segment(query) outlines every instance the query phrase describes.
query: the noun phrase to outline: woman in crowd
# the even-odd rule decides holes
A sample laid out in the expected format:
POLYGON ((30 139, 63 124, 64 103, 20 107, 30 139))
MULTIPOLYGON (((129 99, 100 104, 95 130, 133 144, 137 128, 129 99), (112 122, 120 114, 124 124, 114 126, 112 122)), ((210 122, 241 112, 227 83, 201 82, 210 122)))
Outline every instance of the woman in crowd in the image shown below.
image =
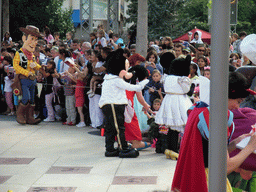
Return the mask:
POLYGON ((54 38, 51 33, 50 29, 49 29, 47 26, 44 30, 45 35, 44 40, 46 40, 48 45, 49 44, 51 43, 51 45, 54 41, 54 38))

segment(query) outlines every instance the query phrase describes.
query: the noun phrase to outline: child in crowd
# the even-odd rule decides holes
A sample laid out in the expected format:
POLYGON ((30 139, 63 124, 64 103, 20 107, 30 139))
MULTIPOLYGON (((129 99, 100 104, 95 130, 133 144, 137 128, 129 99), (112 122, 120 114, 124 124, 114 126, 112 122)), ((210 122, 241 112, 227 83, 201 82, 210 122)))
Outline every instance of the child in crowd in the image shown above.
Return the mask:
POLYGON ((201 75, 205 74, 204 73, 204 67, 207 66, 208 66, 208 61, 206 57, 204 56, 199 56, 198 59, 197 63, 199 67, 201 75))
POLYGON ((204 76, 210 80, 210 66, 206 66, 208 67, 204 67, 204 76))
POLYGON ((152 110, 154 114, 152 115, 156 115, 156 114, 158 111, 160 109, 162 100, 158 98, 156 98, 153 102, 152 110))
POLYGON ((148 136, 151 141, 152 139, 155 144, 156 149, 156 153, 164 153, 166 149, 168 149, 169 142, 168 138, 170 138, 167 136, 169 128, 163 125, 156 124, 155 121, 155 116, 160 108, 161 106, 161 100, 159 99, 155 99, 153 102, 153 106, 152 111, 153 109, 153 114, 150 115, 147 111, 144 111, 148 118, 148 120, 147 122, 150 127, 148 132, 148 136))
POLYGON ((43 75, 41 72, 38 72, 36 81, 35 98, 35 111, 34 118, 38 118, 39 117, 40 119, 44 119, 43 113, 43 109, 45 105, 45 89, 44 91, 43 87, 45 83, 43 75))
POLYGON ((155 69, 152 73, 152 81, 149 82, 146 86, 144 94, 144 97, 146 101, 151 107, 153 102, 156 98, 163 100, 163 97, 162 92, 164 91, 163 86, 164 85, 160 82, 161 78, 161 74, 159 70, 155 69))
POLYGON ((53 60, 49 60, 51 61, 48 61, 46 66, 45 69, 45 75, 44 73, 45 80, 46 82, 44 87, 45 91, 45 100, 47 111, 47 118, 43 120, 47 122, 51 122, 55 121, 55 118, 53 106, 52 104, 54 96, 53 89, 53 78, 56 77, 55 70, 56 70, 56 66, 54 61, 53 60))
POLYGON ((95 33, 90 33, 90 42, 92 46, 92 49, 94 49, 94 47, 97 42, 97 38, 95 33))
POLYGON ((70 67, 66 73, 65 71, 62 77, 62 78, 64 82, 64 89, 65 99, 65 103, 67 118, 65 122, 63 122, 63 125, 67 125, 74 126, 76 122, 76 105, 75 94, 75 87, 72 85, 75 85, 75 82, 71 79, 73 79, 75 78, 75 68, 71 67, 70 67), (71 78, 69 76, 73 77, 71 78))
POLYGON ((191 63, 190 68, 190 78, 193 84, 194 83, 196 84, 194 85, 198 84, 194 82, 199 82, 198 81, 198 79, 199 77, 197 72, 198 68, 197 64, 193 63, 191 63))
POLYGON ((10 110, 10 111, 11 112, 6 115, 11 116, 15 115, 13 102, 13 98, 12 95, 13 95, 11 86, 13 82, 14 76, 14 71, 13 67, 7 65, 4 67, 6 74, 7 72, 7 76, 4 77, 5 84, 4 87, 5 97, 7 105, 10 110))
POLYGON ((97 44, 99 44, 103 46, 101 47, 106 47, 107 45, 107 41, 105 37, 105 31, 104 30, 100 30, 99 32, 98 30, 97 37, 97 44))
POLYGON ((69 47, 70 47, 73 41, 72 38, 73 35, 72 32, 70 32, 70 31, 66 33, 66 42, 68 46, 69 47))
POLYGON ((153 51, 152 51, 148 52, 148 53, 146 57, 146 60, 145 65, 146 69, 148 69, 150 73, 151 76, 153 71, 155 69, 157 69, 156 63, 158 58, 157 55, 157 53, 153 51))
MULTIPOLYGON (((84 81, 85 79, 81 73, 76 72, 74 77, 70 72, 69 74, 68 70, 66 73, 70 79, 76 83, 75 93, 75 97, 76 105, 75 105, 77 108, 79 114, 80 120, 79 124, 75 125, 78 127, 85 127, 86 125, 84 120, 84 116, 83 109, 85 101, 84 94, 85 85, 86 85, 85 81, 84 81)), ((79 67, 75 66, 71 68, 77 68, 79 67)), ((76 64, 71 64, 74 65, 76 64)))
MULTIPOLYGON (((97 84, 101 83, 103 80, 104 74, 103 72, 99 73, 95 73, 95 71, 91 79, 90 84, 90 89, 87 93, 89 97, 93 97, 95 95, 95 91, 97 86, 97 84)), ((91 54, 90 61, 91 59, 92 65, 95 68, 100 68, 103 64, 103 60, 101 55, 99 51, 94 50, 91 54)))
POLYGON ((55 42, 60 40, 60 33, 58 32, 54 32, 54 38, 55 42))

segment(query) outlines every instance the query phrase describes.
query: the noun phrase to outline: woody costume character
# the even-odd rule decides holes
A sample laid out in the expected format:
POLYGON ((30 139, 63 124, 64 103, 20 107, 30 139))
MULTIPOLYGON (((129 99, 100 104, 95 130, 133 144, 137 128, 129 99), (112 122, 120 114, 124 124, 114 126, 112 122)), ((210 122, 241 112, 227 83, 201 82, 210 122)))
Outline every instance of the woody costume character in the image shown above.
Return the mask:
POLYGON ((22 48, 17 51, 13 60, 13 66, 17 75, 19 80, 20 80, 21 90, 13 90, 19 93, 15 93, 23 96, 19 104, 17 112, 17 122, 21 124, 37 124, 42 121, 39 119, 34 119, 33 114, 34 116, 35 103, 34 105, 35 89, 36 81, 35 83, 36 76, 35 74, 37 70, 43 71, 40 65, 36 62, 35 57, 33 53, 37 44, 38 39, 41 35, 38 28, 34 26, 28 25, 27 24, 26 28, 21 27, 20 29, 23 33, 22 40, 24 44, 23 44, 22 48))

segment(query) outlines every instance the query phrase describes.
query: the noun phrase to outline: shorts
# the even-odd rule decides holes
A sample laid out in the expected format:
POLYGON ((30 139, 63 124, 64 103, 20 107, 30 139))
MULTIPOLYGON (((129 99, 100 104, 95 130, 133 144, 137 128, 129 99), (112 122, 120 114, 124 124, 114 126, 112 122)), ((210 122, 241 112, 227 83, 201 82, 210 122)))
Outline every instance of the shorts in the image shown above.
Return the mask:
POLYGON ((74 98, 76 99, 76 107, 83 107, 84 105, 85 100, 84 97, 79 96, 79 97, 74 98))

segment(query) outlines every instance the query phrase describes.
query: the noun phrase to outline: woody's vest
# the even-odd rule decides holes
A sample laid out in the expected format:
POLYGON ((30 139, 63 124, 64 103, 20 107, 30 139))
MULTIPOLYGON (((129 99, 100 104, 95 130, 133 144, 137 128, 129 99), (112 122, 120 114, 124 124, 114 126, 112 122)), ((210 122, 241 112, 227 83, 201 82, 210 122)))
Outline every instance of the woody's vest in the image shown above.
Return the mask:
POLYGON ((22 68, 27 69, 28 61, 28 60, 25 54, 20 50, 18 50, 18 51, 20 58, 20 64, 19 64, 22 68))
MULTIPOLYGON (((28 64, 28 60, 25 54, 20 50, 18 50, 18 51, 20 58, 20 62, 19 64, 22 68, 27 69, 28 64)), ((23 76, 25 75, 20 75, 20 79, 29 79, 34 81, 36 78, 36 76, 34 75, 30 75, 29 77, 23 76)), ((33 59, 34 61, 34 56, 33 59)))

